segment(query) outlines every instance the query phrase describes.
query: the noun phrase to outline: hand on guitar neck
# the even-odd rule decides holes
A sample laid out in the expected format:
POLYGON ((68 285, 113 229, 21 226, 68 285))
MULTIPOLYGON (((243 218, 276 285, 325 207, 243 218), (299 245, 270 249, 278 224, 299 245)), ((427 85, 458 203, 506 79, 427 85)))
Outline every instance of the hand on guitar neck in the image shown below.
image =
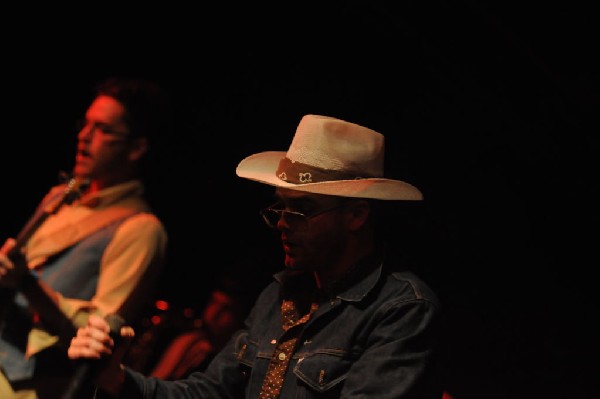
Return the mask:
POLYGON ((70 204, 81 195, 81 192, 85 190, 90 182, 86 179, 72 178, 65 186, 66 187, 61 196, 52 201, 48 204, 40 211, 35 213, 18 235, 16 239, 12 238, 7 239, 0 249, 0 287, 10 288, 20 290, 20 286, 31 281, 34 276, 29 270, 26 258, 22 251, 27 242, 48 217, 56 212, 65 204, 70 204))
POLYGON ((7 288, 17 289, 25 275, 29 272, 26 262, 26 260, 22 253, 16 247, 17 241, 12 238, 8 238, 0 249, 0 286, 7 288))
POLYGON ((88 179, 72 178, 65 185, 65 189, 59 197, 49 203, 41 210, 33 215, 22 230, 19 233, 16 239, 12 238, 7 239, 0 249, 0 287, 18 289, 22 282, 33 276, 29 270, 26 259, 22 251, 27 242, 48 217, 58 211, 62 205, 71 203, 80 196, 82 191, 86 189, 89 184, 88 179))
POLYGON ((15 239, 9 237, 0 250, 0 294, 2 302, 0 314, 0 326, 10 311, 15 292, 21 292, 26 298, 31 309, 36 312, 48 331, 58 336, 62 339, 70 339, 76 331, 71 321, 60 309, 58 305, 58 294, 44 283, 38 280, 29 268, 22 250, 27 241, 45 220, 50 215, 56 212, 62 205, 71 203, 76 199, 87 182, 76 179, 72 179, 67 185, 66 189, 60 198, 33 216, 15 239))

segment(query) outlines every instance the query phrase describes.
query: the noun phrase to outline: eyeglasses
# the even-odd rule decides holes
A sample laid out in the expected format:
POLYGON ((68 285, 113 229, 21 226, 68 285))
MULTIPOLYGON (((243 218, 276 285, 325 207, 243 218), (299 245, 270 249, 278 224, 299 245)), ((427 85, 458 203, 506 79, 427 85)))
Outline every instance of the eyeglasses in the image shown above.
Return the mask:
POLYGON ((279 202, 262 209, 259 212, 266 224, 273 229, 277 229, 277 225, 281 217, 285 217, 289 224, 300 225, 306 225, 310 219, 331 211, 341 208, 346 204, 341 204, 328 208, 314 212, 315 213, 305 214, 300 212, 283 209, 283 203, 279 202))
POLYGON ((80 132, 85 129, 89 132, 90 136, 92 137, 99 132, 103 138, 108 138, 114 141, 117 140, 127 140, 130 136, 128 132, 120 131, 105 123, 99 122, 87 122, 86 120, 82 120, 77 123, 76 128, 77 131, 80 132))

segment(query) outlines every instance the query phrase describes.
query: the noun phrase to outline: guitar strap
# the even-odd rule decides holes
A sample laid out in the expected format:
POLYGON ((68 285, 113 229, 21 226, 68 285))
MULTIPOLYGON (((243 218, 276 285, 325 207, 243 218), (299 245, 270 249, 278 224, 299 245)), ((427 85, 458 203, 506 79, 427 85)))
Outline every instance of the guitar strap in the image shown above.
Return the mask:
POLYGON ((71 246, 86 237, 117 220, 125 218, 141 211, 141 207, 121 206, 113 206, 100 211, 96 211, 85 218, 74 224, 69 224, 53 232, 52 234, 37 238, 30 243, 27 247, 27 257, 30 262, 30 267, 35 268, 35 266, 42 264, 47 258, 71 246))

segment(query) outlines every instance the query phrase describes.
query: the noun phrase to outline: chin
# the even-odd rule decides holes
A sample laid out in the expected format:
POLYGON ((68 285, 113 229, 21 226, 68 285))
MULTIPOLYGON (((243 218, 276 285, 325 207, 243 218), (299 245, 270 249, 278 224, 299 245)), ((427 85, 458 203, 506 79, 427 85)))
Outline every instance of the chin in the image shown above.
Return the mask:
POLYGON ((90 174, 88 173, 80 173, 76 171, 73 174, 73 176, 78 178, 81 179, 88 179, 90 178, 90 174))
POLYGON ((84 178, 89 177, 90 172, 89 169, 82 166, 76 166, 73 170, 73 175, 79 177, 84 178))
POLYGON ((289 270, 298 271, 303 271, 307 268, 304 267, 302 262, 295 258, 293 258, 286 254, 284 263, 285 267, 289 270))
POLYGON ((293 258, 286 254, 285 257, 284 263, 286 268, 291 269, 295 269, 296 262, 295 261, 293 258))

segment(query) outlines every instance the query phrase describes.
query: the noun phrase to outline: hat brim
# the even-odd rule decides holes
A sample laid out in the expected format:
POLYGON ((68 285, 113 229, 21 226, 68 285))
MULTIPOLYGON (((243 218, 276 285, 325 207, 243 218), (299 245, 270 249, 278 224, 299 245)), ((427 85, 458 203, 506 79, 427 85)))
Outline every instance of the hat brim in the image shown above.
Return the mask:
POLYGON ((383 200, 423 200, 423 195, 417 188, 408 183, 398 180, 382 178, 368 178, 352 180, 341 180, 300 184, 295 184, 283 181, 277 177, 276 173, 280 160, 286 156, 286 152, 280 151, 266 151, 249 156, 242 160, 236 168, 236 174, 240 177, 270 185, 294 190, 318 194, 360 198, 369 198, 383 200))

